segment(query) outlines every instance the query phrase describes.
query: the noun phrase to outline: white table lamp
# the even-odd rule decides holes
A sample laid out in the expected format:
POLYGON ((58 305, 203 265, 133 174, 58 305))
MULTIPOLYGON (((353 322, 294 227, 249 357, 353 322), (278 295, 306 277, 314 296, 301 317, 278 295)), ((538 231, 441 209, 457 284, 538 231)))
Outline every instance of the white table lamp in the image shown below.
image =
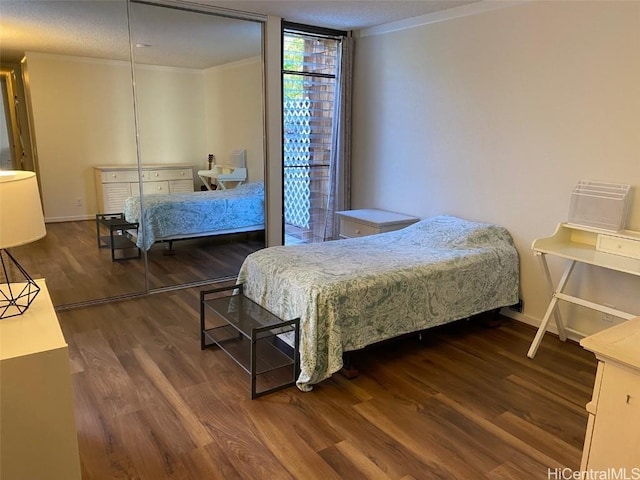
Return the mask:
POLYGON ((7 249, 27 244, 43 238, 46 234, 42 207, 35 173, 27 171, 0 171, 0 257, 2 268, 0 275, 0 319, 16 316, 24 313, 35 298, 40 289, 35 282, 15 259, 7 249))

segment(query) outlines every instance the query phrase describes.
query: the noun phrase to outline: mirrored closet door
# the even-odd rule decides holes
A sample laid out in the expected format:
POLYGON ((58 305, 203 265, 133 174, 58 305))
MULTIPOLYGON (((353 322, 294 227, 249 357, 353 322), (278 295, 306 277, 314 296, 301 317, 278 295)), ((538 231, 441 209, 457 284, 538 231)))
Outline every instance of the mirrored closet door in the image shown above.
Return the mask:
POLYGON ((234 278, 246 255, 264 246, 264 144, 262 23, 218 15, 209 10, 181 3, 179 7, 132 1, 130 11, 139 153, 141 161, 141 199, 130 199, 125 208, 126 215, 137 219, 143 217, 139 243, 147 255, 149 289, 167 288, 179 284, 206 282, 214 278, 234 278))
MULTIPOLYGON (((209 156, 215 156, 214 165, 230 163, 241 151, 247 175, 243 185, 262 182, 264 172, 262 50, 262 22, 214 15, 204 7, 195 10, 155 4, 118 1, 2 2, 0 20, 0 55, 2 66, 16 71, 19 108, 26 116, 20 127, 23 140, 33 152, 33 166, 40 181, 48 236, 37 242, 11 250, 34 278, 46 278, 53 302, 58 308, 234 276, 247 253, 264 246, 264 230, 248 228, 229 235, 192 235, 170 242, 144 235, 142 218, 160 193, 176 194, 207 189, 197 172, 210 169, 209 156), (139 224, 125 216, 125 201, 137 198, 140 212, 139 224), (111 248, 109 235, 139 243, 128 248, 111 248), (37 27, 31 36, 8 37, 28 23, 37 27), (44 42, 29 42, 23 39, 42 38, 44 42)), ((227 183, 229 191, 239 183, 227 183)))

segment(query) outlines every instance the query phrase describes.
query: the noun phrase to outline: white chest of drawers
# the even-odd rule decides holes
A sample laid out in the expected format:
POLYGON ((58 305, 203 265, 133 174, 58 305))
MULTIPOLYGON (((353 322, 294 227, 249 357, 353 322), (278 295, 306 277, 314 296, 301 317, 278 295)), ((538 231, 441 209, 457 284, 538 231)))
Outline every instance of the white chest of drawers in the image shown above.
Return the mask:
POLYGON ((340 238, 350 238, 361 237, 400 229, 418 221, 420 218, 398 213, 375 209, 360 209, 358 210, 352 210, 335 212, 340 222, 339 234, 340 238))
MULTIPOLYGON (((112 166, 94 166, 94 172, 98 209, 98 213, 118 213, 122 212, 124 202, 127 197, 139 195, 140 190, 137 165, 114 165, 112 166)), ((194 191, 193 166, 186 164, 158 164, 156 165, 143 165, 142 170, 142 194, 190 192, 194 191)))
POLYGON ((0 429, 1 446, 0 479, 13 479, 81 480, 81 471, 68 347, 53 306, 44 279, 37 279, 37 283, 41 289, 28 310, 22 315, 3 319, 0 323, 0 429))
POLYGON ((627 478, 633 478, 632 473, 640 474, 640 349, 640 316, 582 339, 580 343, 584 348, 594 353, 599 361, 597 371, 592 401, 587 404, 588 419, 581 470, 604 471, 608 469, 626 470, 627 478))

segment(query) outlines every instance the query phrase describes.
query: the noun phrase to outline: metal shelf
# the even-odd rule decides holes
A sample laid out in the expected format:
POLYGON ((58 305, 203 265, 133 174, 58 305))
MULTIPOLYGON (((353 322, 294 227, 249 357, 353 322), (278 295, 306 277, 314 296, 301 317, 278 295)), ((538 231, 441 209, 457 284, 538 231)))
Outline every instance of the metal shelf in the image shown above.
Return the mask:
POLYGON ((200 297, 201 308, 200 313, 201 349, 217 346, 228 355, 251 377, 251 399, 294 385, 299 371, 299 318, 284 321, 243 295, 242 284, 212 290, 202 291, 200 297), (264 387, 258 389, 258 383, 264 387))
POLYGON ((123 213, 116 213, 114 214, 96 214, 96 235, 98 248, 110 248, 111 252, 112 261, 126 260, 141 257, 141 251, 133 240, 132 232, 137 235, 139 224, 130 222, 125 219, 123 213), (116 256, 116 251, 126 251, 133 250, 136 254, 116 256), (101 235, 101 228, 107 229, 110 235, 101 235))

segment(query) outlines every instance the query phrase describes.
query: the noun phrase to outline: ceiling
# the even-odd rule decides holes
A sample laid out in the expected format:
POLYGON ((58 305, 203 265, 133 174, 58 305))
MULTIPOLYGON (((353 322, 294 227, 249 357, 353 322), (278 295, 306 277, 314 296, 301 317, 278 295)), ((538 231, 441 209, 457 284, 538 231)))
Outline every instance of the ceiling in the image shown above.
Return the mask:
POLYGON ((480 0, 322 0, 256 0, 252 1, 238 0, 204 0, 203 3, 239 10, 281 17, 287 21, 342 30, 356 30, 423 15, 479 1, 480 0))
MULTIPOLYGON (((4 62, 18 63, 26 51, 31 51, 88 57, 128 60, 130 51, 128 40, 127 3, 123 0, 0 0, 0 59, 4 62)), ((132 43, 145 46, 133 49, 135 62, 190 68, 205 68, 259 55, 261 51, 261 23, 215 15, 202 15, 183 9, 167 9, 133 2, 130 6, 132 43)), ((197 0, 200 5, 220 7, 227 10, 277 16, 293 22, 343 30, 356 30, 423 15, 479 1, 474 0, 197 0)), ((173 2, 182 6, 197 7, 197 3, 173 2)))

